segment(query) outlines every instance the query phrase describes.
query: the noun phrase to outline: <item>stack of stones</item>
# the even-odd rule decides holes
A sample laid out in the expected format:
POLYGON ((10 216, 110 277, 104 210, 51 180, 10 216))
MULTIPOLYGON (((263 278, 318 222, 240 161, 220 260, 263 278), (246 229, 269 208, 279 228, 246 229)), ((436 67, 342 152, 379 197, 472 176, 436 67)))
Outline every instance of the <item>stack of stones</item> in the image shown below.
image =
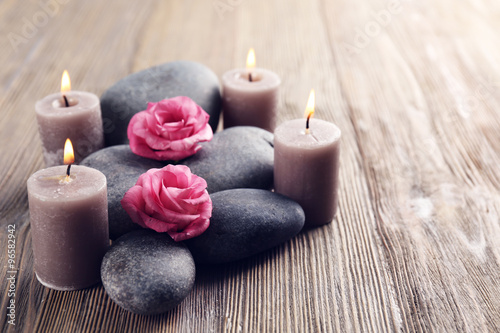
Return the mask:
POLYGON ((101 274, 104 287, 111 298, 119 305, 127 310, 141 314, 158 314, 172 309, 188 295, 193 286, 195 277, 195 265, 221 264, 242 259, 272 248, 292 238, 303 228, 305 219, 303 211, 299 204, 286 197, 271 191, 273 184, 273 134, 256 127, 235 127, 216 133, 211 141, 202 143, 203 148, 194 155, 181 161, 162 162, 140 157, 132 153, 128 144, 127 131, 128 122, 134 114, 146 109, 147 103, 177 96, 189 96, 210 115, 209 123, 215 133, 221 109, 221 98, 217 76, 208 68, 198 63, 186 61, 178 61, 157 66, 131 75, 119 81, 102 95, 101 104, 105 134, 106 148, 87 157, 81 164, 98 169, 106 175, 108 184, 108 199, 110 236, 114 242, 103 261, 101 274), (183 242, 174 242, 169 235, 143 229, 132 221, 122 207, 120 202, 126 191, 134 185, 141 174, 152 168, 161 168, 170 163, 187 165, 193 173, 206 179, 213 206, 209 228, 201 235, 183 242))

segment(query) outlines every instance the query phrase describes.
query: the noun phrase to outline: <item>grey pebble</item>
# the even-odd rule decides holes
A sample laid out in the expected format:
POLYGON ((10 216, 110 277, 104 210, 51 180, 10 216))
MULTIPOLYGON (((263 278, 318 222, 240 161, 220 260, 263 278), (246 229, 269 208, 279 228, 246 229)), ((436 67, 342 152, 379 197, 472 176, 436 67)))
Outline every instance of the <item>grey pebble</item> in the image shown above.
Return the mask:
POLYGON ((251 188, 270 189, 273 185, 273 165, 274 159, 273 134, 265 130, 255 127, 233 127, 216 133, 211 141, 201 143, 202 147, 196 154, 178 163, 185 164, 190 168, 192 173, 204 178, 208 184, 207 191, 213 193, 229 189, 240 188, 251 188))
POLYGON ((276 246, 292 238, 303 228, 305 220, 304 212, 298 203, 280 194, 258 189, 235 189, 215 193, 211 195, 213 209, 209 228, 202 234, 185 242, 197 263, 213 264, 230 262, 251 256, 276 246))
POLYGON ((163 313, 172 309, 180 303, 191 292, 195 279, 195 264, 189 250, 181 243, 175 243, 168 234, 159 233, 149 230, 141 230, 132 232, 118 239, 104 257, 101 269, 101 276, 104 287, 110 298, 121 307, 127 310, 138 314, 151 315, 163 313))
POLYGON ((191 98, 210 115, 209 123, 215 133, 217 127, 221 110, 221 98, 218 79, 214 72, 207 67, 199 63, 190 61, 176 61, 163 64, 140 71, 123 78, 107 90, 101 97, 101 106, 106 146, 128 143, 127 132, 128 123, 135 113, 145 110, 148 102, 157 102, 164 99, 179 96, 186 96, 191 98))

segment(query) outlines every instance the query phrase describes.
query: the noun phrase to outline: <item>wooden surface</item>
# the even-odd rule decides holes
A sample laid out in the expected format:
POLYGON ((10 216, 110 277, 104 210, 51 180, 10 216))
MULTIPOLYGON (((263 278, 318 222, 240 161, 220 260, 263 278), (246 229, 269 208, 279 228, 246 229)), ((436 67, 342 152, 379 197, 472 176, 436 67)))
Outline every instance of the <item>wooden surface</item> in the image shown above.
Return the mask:
POLYGON ((492 0, 417 0, 392 3, 385 0, 298 0, 132 1, 62 0, 56 14, 44 21, 39 1, 0 1, 0 142, 1 280, 0 325, 3 332, 129 332, 152 331, 179 332, 344 332, 403 331, 492 332, 500 330, 500 116, 500 38, 500 2, 492 0), (255 257, 229 265, 198 270, 194 290, 182 304, 167 314, 150 317, 135 315, 122 310, 110 300, 101 286, 77 292, 58 292, 42 287, 34 276, 26 186, 27 177, 44 166, 34 113, 35 100, 57 91, 63 69, 69 69, 74 89, 91 91, 99 95, 121 77, 159 63, 181 59, 199 61, 221 76, 226 70, 243 66, 249 47, 256 49, 258 66, 274 70, 283 78, 279 122, 302 116, 310 88, 316 88, 316 117, 335 122, 343 131, 339 213, 335 222, 301 234, 283 245, 255 257), (16 327, 7 324, 7 225, 16 225, 16 327), (35 31, 27 29, 28 22, 39 24, 35 31))

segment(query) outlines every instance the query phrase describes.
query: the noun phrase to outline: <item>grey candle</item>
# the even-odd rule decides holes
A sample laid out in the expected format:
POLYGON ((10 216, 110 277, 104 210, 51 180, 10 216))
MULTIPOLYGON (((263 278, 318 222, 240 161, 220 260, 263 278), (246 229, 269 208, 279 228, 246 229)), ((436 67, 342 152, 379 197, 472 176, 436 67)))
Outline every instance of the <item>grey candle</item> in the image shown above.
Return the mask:
POLYGON ((40 137, 42 141, 44 159, 46 166, 53 166, 62 164, 63 153, 62 149, 66 138, 70 138, 75 147, 75 162, 78 163, 87 156, 103 147, 104 143, 103 130, 99 97, 91 93, 78 91, 70 91, 69 80, 69 75, 67 79, 68 87, 62 85, 62 89, 61 93, 52 94, 40 100, 36 103, 35 108, 40 137))
POLYGON ((338 203, 338 194, 339 142, 341 135, 340 129, 333 124, 323 120, 315 119, 295 119, 282 124, 275 130, 274 143, 274 181, 275 191, 289 197, 299 203, 304 210, 306 218, 305 226, 317 226, 330 223, 335 216, 338 203), (309 122, 309 130, 306 129, 306 122, 309 122))
POLYGON ((37 171, 27 181, 31 229, 34 255, 34 267, 37 278, 43 285, 56 290, 75 290, 92 286, 100 281, 100 267, 102 259, 109 246, 106 177, 97 170, 83 166, 71 166, 70 177, 66 176, 67 166, 57 166, 37 171))
POLYGON ((260 68, 254 68, 255 62, 252 63, 251 49, 247 63, 247 68, 235 69, 227 72, 222 76, 223 96, 223 116, 225 128, 236 126, 255 126, 273 132, 276 125, 276 119, 279 97, 279 88, 281 81, 278 75, 271 71, 260 68))

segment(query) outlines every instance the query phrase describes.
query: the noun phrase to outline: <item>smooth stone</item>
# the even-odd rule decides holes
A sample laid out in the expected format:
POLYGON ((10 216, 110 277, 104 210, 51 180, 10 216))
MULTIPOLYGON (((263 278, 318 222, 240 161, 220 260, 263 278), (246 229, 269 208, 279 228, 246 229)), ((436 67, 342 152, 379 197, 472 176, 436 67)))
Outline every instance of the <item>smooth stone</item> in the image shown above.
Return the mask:
POLYGON ((207 189, 210 194, 228 189, 243 188, 271 189, 273 185, 273 167, 274 159, 273 134, 260 128, 243 126, 245 127, 231 127, 215 134, 211 141, 201 143, 202 147, 196 154, 180 162, 188 166, 194 174, 204 178, 208 185, 207 189))
POLYGON ((210 115, 209 123, 215 133, 218 123, 222 105, 218 78, 214 72, 207 67, 199 63, 190 61, 176 61, 163 64, 140 71, 123 78, 107 90, 101 97, 101 106, 106 146, 128 143, 127 132, 128 124, 133 115, 146 109, 148 102, 157 102, 164 99, 179 96, 186 96, 191 98, 210 115))
POLYGON ((141 157, 133 153, 130 149, 129 145, 120 145, 106 148, 93 153, 83 160, 80 164, 97 169, 105 175, 107 180, 108 213, 109 221, 109 234, 111 239, 115 239, 133 230, 142 229, 142 227, 132 221, 130 217, 122 207, 120 202, 124 195, 131 187, 135 185, 140 175, 148 170, 152 168, 162 168, 164 163, 154 160, 141 157))
POLYGON ((231 262, 251 256, 276 246, 290 239, 300 232, 304 225, 305 215, 299 204, 280 194, 268 191, 256 189, 235 189, 215 193, 211 195, 213 206, 212 215, 208 229, 202 234, 185 242, 197 263, 210 264, 231 262))
POLYGON ((150 230, 141 230, 132 232, 119 238, 104 257, 101 268, 101 276, 104 288, 112 300, 126 310, 139 314, 151 315, 166 312, 178 305, 191 292, 195 279, 195 264, 191 254, 184 244, 175 242, 168 234, 155 232, 150 230))

